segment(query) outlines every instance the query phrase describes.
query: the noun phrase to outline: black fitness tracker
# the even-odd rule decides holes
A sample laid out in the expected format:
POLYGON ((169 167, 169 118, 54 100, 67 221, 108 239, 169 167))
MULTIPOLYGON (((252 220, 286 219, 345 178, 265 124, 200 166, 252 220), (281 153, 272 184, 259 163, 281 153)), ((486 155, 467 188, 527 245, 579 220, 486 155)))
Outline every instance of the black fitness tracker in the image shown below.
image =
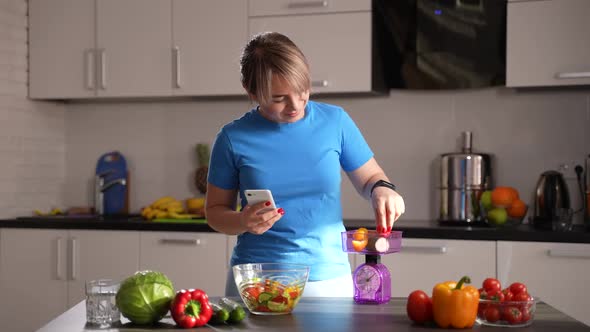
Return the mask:
POLYGON ((386 187, 391 189, 395 191, 396 190, 396 186, 393 184, 387 181, 383 180, 378 180, 373 186, 371 189, 370 196, 372 196, 372 192, 373 192, 375 188, 380 187, 386 187))

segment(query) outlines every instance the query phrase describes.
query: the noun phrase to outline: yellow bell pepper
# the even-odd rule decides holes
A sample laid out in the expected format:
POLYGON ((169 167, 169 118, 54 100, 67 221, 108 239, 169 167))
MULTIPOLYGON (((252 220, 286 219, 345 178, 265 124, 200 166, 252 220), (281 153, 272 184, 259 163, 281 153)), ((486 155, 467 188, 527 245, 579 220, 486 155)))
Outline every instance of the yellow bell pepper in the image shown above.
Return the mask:
POLYGON ((473 286, 463 285, 470 282, 470 277, 464 276, 458 283, 454 281, 449 281, 437 284, 433 289, 433 294, 432 298, 434 319, 438 326, 442 328, 467 328, 472 327, 476 319, 479 301, 479 291, 473 286))

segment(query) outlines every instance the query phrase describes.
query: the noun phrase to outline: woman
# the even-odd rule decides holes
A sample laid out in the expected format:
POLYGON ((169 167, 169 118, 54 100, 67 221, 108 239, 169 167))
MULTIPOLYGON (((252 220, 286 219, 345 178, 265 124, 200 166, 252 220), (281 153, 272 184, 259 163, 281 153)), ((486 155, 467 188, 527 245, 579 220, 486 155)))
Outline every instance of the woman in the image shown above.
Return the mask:
MULTIPOLYGON (((241 57, 241 82, 250 98, 259 105, 240 118, 224 126, 218 134, 212 150, 208 178, 206 213, 209 225, 218 232, 239 236, 230 263, 288 262, 309 265, 311 269, 304 296, 352 296, 353 288, 348 256, 341 248, 341 232, 345 230, 342 220, 341 197, 341 168, 345 171, 358 192, 372 203, 375 213, 377 231, 389 233, 394 222, 404 211, 404 202, 373 157, 372 152, 354 122, 341 107, 309 101, 311 82, 307 61, 296 45, 286 36, 273 32, 257 35, 247 43, 241 57), (261 214, 257 213, 271 203, 247 205, 244 189, 270 189, 278 208, 261 214), (238 193, 243 210, 236 212, 236 197, 238 193)), ((226 296, 238 296, 231 269, 226 282, 226 296)))

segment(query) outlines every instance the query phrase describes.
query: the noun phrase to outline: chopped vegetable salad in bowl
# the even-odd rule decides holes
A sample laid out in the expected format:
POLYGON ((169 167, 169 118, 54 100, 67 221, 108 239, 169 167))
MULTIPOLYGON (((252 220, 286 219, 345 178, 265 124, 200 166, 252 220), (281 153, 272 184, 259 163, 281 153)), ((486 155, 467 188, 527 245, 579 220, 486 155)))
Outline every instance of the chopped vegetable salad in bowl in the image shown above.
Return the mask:
POLYGON ((278 315, 291 313, 296 306, 303 293, 309 274, 309 267, 304 265, 281 263, 255 263, 251 264, 242 264, 233 266, 234 278, 241 297, 246 306, 251 313, 262 315, 278 315))

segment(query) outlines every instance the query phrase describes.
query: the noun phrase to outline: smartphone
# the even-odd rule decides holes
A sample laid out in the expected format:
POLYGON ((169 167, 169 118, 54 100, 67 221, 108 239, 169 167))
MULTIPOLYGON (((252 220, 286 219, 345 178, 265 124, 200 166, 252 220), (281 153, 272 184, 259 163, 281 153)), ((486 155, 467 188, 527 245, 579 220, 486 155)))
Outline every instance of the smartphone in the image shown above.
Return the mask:
POLYGON ((249 205, 253 205, 261 202, 265 202, 270 201, 271 205, 259 211, 258 214, 260 214, 276 209, 276 207, 271 191, 267 189, 250 189, 244 191, 247 201, 249 205))

